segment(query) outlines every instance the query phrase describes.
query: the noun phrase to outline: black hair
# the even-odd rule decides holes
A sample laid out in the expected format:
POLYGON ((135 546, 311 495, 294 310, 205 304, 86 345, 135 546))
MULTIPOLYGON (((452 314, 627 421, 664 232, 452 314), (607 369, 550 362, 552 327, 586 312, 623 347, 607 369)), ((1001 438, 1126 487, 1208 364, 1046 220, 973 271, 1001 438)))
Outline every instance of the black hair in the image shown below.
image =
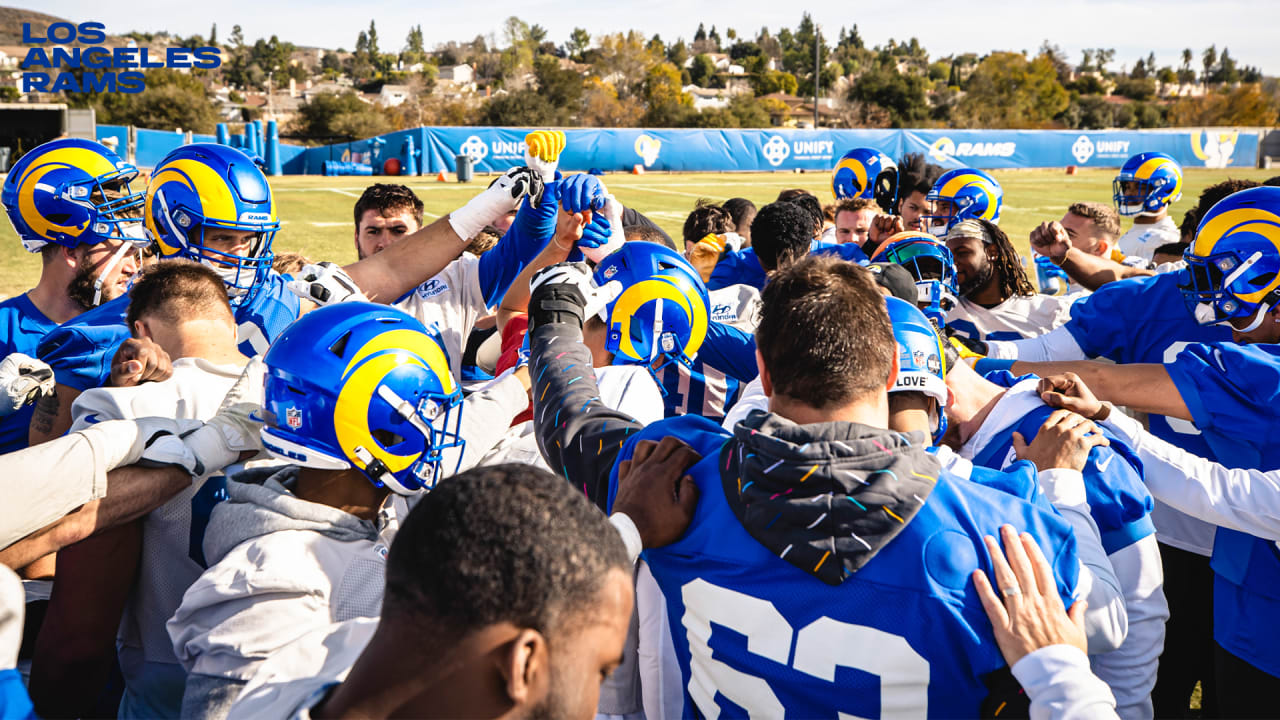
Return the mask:
POLYGON ((630 575, 631 569, 623 542, 605 516, 581 493, 553 474, 528 465, 504 464, 476 468, 444 480, 415 506, 398 532, 387 561, 383 618, 409 621, 461 635, 502 621, 548 633, 560 630, 562 621, 571 621, 592 610, 609 571, 616 568, 630 575))
POLYGON ((945 170, 940 166, 928 163, 926 157, 923 153, 908 153, 901 158, 898 163, 898 197, 900 201, 914 192, 919 192, 926 195, 930 192, 933 186, 945 170))
POLYGON ((398 184, 376 183, 366 188, 354 206, 354 221, 357 229, 365 212, 369 210, 376 210, 384 217, 399 211, 408 210, 420 226, 423 222, 424 214, 424 203, 408 186, 398 184))
POLYGON ((820 232, 825 220, 825 214, 821 203, 814 195, 807 193, 803 193, 785 201, 792 203, 804 209, 812 217, 811 226, 811 237, 820 232))
POLYGON ((682 229, 683 241, 688 244, 695 244, 709 234, 722 234, 734 231, 733 218, 727 210, 704 199, 700 199, 687 217, 682 229))
POLYGON ((995 248, 994 258, 990 260, 1000 284, 1001 296, 1007 298, 1015 295, 1032 296, 1036 295, 1036 290, 1027 276, 1020 257, 1006 234, 996 224, 978 217, 977 221, 981 224, 985 233, 991 241, 989 245, 995 248))
POLYGON ((749 233, 750 224, 757 212, 757 207, 747 198, 735 197, 725 201, 721 206, 731 215, 736 231, 740 234, 749 233))
POLYGON ((638 241, 655 243, 679 252, 673 240, 665 233, 655 226, 649 225, 638 224, 624 226, 624 238, 626 242, 633 242, 638 241))
POLYGON ((754 249, 763 269, 770 271, 784 267, 807 253, 813 238, 813 218, 805 208, 793 202, 777 201, 761 208, 752 222, 751 231, 754 249))

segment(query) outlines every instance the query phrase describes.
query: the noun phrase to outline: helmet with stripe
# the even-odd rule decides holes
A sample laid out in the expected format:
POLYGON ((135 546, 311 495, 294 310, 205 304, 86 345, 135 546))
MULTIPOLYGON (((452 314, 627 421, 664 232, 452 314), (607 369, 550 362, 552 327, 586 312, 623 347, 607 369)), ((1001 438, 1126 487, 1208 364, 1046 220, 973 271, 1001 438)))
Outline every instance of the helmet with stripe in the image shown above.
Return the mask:
POLYGON ((943 341, 935 325, 916 307, 895 297, 886 297, 886 303, 899 353, 899 370, 890 392, 921 392, 935 400, 938 405, 932 435, 933 443, 939 442, 947 427, 945 412, 947 402, 946 371, 946 357, 943 341))
POLYGON ((898 182, 898 170, 895 162, 885 154, 872 148, 855 148, 845 153, 837 163, 833 171, 832 182, 832 193, 836 200, 860 197, 875 200, 885 212, 893 212, 896 205, 898 182))
POLYGON ((960 168, 946 172, 939 177, 925 199, 934 204, 934 214, 922 217, 923 226, 930 233, 943 239, 947 232, 955 223, 967 219, 986 219, 993 223, 999 222, 1003 191, 1000 184, 989 174, 981 170, 970 168, 960 168))
POLYGON ((914 231, 907 231, 890 236, 881 246, 872 258, 873 262, 889 262, 903 266, 914 278, 918 295, 918 305, 923 312, 941 326, 945 323, 945 315, 956 305, 958 293, 953 255, 946 245, 930 234, 914 231))
POLYGON ((264 386, 262 441, 268 452, 302 466, 331 470, 358 469, 373 483, 403 496, 429 491, 442 477, 442 451, 455 447, 459 459, 465 442, 459 433, 462 393, 451 372, 441 341, 410 315, 388 306, 362 302, 348 302, 322 307, 304 315, 277 338, 263 359, 267 369, 264 386))
POLYGON ((1151 152, 1134 155, 1127 160, 1113 182, 1113 199, 1118 212, 1125 216, 1155 214, 1180 199, 1182 194, 1183 175, 1181 167, 1174 158, 1164 153, 1151 152))
POLYGON ((146 191, 145 214, 147 230, 157 242, 161 256, 186 258, 208 265, 224 279, 233 307, 249 304, 266 281, 273 261, 272 242, 279 227, 270 186, 262 172, 247 155, 237 149, 210 143, 184 145, 169 153, 154 169, 146 191), (251 234, 246 252, 236 253, 215 249, 209 242, 221 231, 251 234))
POLYGON ((613 364, 643 364, 655 373, 674 361, 690 367, 705 338, 709 327, 710 309, 708 293, 697 271, 677 252, 657 243, 636 241, 627 243, 604 259, 595 269, 593 281, 614 298, 599 312, 606 326, 606 349, 613 354, 613 364))
POLYGON ((143 194, 132 189, 130 185, 138 176, 137 168, 100 143, 81 139, 60 139, 42 144, 24 155, 10 170, 0 191, 0 200, 19 238, 28 252, 38 252, 49 243, 71 248, 114 239, 136 246, 145 246, 146 240, 139 217, 128 217, 143 204, 143 194))
POLYGON ((1280 188, 1264 186, 1238 191, 1215 204, 1202 219, 1192 243, 1186 252, 1185 284, 1181 286, 1188 307, 1200 324, 1218 324, 1237 319, 1251 319, 1241 332, 1254 331, 1280 299, 1280 188))

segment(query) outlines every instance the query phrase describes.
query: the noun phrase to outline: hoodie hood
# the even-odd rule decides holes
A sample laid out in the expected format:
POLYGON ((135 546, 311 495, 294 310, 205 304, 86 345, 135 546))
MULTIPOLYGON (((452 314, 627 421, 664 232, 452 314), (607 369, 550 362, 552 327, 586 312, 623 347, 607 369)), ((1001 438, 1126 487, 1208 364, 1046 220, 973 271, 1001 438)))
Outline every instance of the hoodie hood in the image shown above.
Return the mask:
POLYGON ((934 488, 941 468, 937 459, 927 452, 923 433, 903 434, 859 424, 842 422, 798 425, 776 415, 756 410, 734 428, 734 441, 724 445, 719 464, 726 499, 743 527, 774 554, 828 584, 837 585, 868 562, 910 522, 934 488))
POLYGON ((285 530, 309 530, 341 542, 378 539, 379 533, 375 524, 333 507, 303 500, 293 495, 289 489, 294 485, 300 468, 294 465, 244 469, 227 480, 227 499, 216 506, 211 515, 203 547, 206 559, 211 566, 240 543, 274 532, 285 530))

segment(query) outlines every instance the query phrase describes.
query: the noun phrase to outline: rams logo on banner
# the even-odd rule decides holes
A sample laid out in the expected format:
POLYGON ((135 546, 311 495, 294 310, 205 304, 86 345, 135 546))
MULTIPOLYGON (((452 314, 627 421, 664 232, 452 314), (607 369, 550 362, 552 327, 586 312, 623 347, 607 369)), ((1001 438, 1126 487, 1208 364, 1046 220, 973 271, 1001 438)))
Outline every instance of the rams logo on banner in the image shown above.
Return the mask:
POLYGON ((651 167, 658 159, 662 144, 661 141, 647 134, 641 134, 636 139, 634 146, 635 153, 641 158, 645 167, 651 167))

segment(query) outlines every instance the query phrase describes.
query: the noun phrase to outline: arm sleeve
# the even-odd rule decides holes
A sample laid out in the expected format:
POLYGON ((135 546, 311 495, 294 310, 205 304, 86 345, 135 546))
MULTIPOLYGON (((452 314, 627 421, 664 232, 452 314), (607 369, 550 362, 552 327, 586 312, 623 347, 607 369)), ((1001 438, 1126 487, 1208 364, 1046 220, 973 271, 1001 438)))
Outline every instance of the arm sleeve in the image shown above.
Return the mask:
POLYGON ((12 453, 0 456, 0 507, 22 511, 0 513, 0 548, 7 547, 31 533, 53 522, 86 503, 105 496, 107 488, 108 454, 106 445, 110 438, 104 437, 96 444, 84 433, 73 434, 12 453), (56 478, 57 482, 32 482, 38 478, 56 478))
POLYGON ((1089 359, 1071 329, 1073 323, 1069 322, 1042 335, 1014 341, 989 341, 988 346, 989 350, 988 357, 999 359, 1010 359, 1031 362, 1064 361, 1089 359))
POLYGON ((1085 627, 1090 654, 1100 654, 1117 649, 1124 642, 1128 629, 1128 620, 1123 592, 1113 567, 1101 543, 1100 533, 1090 513, 1081 472, 1065 469, 1050 469, 1038 473, 1039 484, 1055 509, 1071 526, 1077 541, 1077 553, 1082 566, 1076 592, 1089 603, 1085 619, 1085 627))
POLYGON ((1108 720, 1119 717, 1115 711, 1115 701, 1108 687, 1090 671, 1088 657, 1076 648, 1066 645, 1052 645, 1027 654, 1010 669, 1031 700, 1030 716, 1034 720, 1108 720))
POLYGON ((1254 469, 1230 469, 1177 447, 1146 432, 1136 420, 1113 410, 1105 425, 1132 447, 1144 465, 1146 486, 1154 497, 1177 510, 1210 523, 1280 542, 1280 471, 1265 472, 1254 469))
POLYGON ((69 432, 82 430, 97 423, 109 420, 130 419, 129 414, 125 413, 116 401, 115 395, 108 388, 92 388, 80 394, 72 404, 72 425, 69 432))
POLYGON ((576 488, 583 488, 586 495, 601 508, 607 510, 611 471, 617 456, 627 438, 644 427, 626 414, 607 407, 601 404, 590 352, 582 343, 581 329, 570 323, 546 323, 530 331, 531 361, 530 368, 533 380, 534 424, 539 449, 551 469, 562 474, 576 488))
POLYGON ((498 303, 527 264, 540 253, 553 236, 555 231, 559 180, 547 185, 542 201, 537 209, 532 208, 527 198, 518 211, 513 223, 497 245, 480 257, 479 272, 480 287, 487 306, 492 307, 498 303))

